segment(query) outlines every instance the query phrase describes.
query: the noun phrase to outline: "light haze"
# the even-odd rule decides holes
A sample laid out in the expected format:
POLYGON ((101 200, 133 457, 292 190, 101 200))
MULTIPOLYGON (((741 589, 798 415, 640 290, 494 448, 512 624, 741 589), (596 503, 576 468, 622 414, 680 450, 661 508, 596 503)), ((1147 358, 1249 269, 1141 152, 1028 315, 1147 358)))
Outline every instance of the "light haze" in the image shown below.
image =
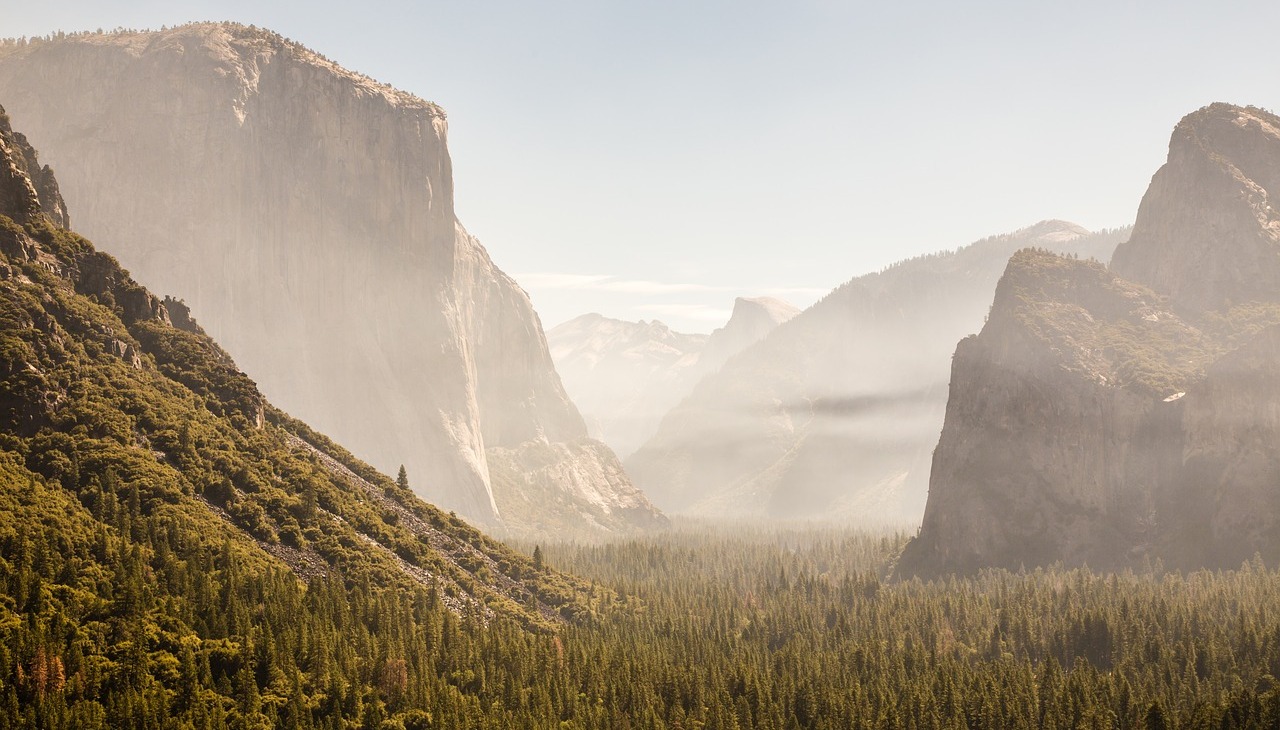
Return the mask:
POLYGON ((805 307, 833 285, 891 262, 1056 217, 1092 228, 1129 224, 1152 173, 1164 159, 1168 131, 1181 116, 1212 101, 1280 107, 1280 57, 1273 40, 1280 3, 1106 3, 569 3, 67 2, 6 7, 0 36, 174 24, 222 18, 271 28, 349 67, 443 105, 448 112, 459 216, 502 266, 528 289, 547 327, 590 310, 627 320, 660 318, 678 330, 706 332, 724 322, 735 296, 772 295, 805 307))

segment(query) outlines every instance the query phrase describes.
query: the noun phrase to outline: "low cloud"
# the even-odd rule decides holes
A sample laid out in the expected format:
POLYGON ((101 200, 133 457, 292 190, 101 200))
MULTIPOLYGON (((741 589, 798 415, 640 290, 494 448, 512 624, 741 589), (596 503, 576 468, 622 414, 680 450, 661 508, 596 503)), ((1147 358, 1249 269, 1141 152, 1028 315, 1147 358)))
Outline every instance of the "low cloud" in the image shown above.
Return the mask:
POLYGON ((687 304, 671 303, 669 304, 646 304, 633 307, 633 311, 651 315, 657 315, 665 317, 680 317, 689 319, 722 323, 728 320, 732 313, 731 310, 699 304, 687 304))
POLYGON ((724 291, 729 288, 687 283, 668 283, 643 280, 635 280, 621 279, 611 275, 572 274, 562 273, 530 273, 516 276, 517 281, 528 288, 610 292, 629 294, 659 294, 724 291))
MULTIPOLYGON (((674 283, 643 280, 624 279, 613 275, 535 272, 517 275, 516 280, 523 286, 531 289, 593 291, 627 294, 650 295, 701 292, 713 292, 738 293, 747 292, 780 298, 797 297, 804 299, 816 299, 828 293, 831 289, 808 287, 779 287, 756 290, 746 287, 719 286, 693 283, 674 283)), ((686 306, 694 307, 699 305, 669 305, 673 307, 686 306)))

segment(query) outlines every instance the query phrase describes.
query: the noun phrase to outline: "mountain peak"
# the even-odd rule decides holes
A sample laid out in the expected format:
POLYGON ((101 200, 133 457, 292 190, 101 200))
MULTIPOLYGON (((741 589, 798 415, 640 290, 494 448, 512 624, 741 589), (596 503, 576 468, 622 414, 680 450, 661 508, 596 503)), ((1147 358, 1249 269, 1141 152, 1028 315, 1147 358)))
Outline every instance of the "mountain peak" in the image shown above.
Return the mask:
POLYGON ((25 222, 42 212, 59 227, 69 228, 69 216, 51 168, 39 164, 36 153, 23 134, 12 131, 9 118, 4 108, 0 106, 0 172, 0 214, 6 215, 18 222, 25 222))
POLYGON ((181 56, 181 64, 190 67, 211 64, 223 78, 235 82, 245 94, 231 97, 241 113, 246 96, 256 93, 263 66, 274 57, 286 57, 295 62, 349 82, 360 97, 381 97, 392 107, 426 112, 428 116, 443 121, 446 115, 442 108, 415 95, 346 68, 304 45, 268 29, 229 21, 203 21, 189 23, 159 30, 124 30, 67 34, 57 39, 30 38, 26 45, 0 40, 0 57, 43 53, 52 48, 70 43, 114 49, 133 59, 163 59, 168 66, 173 63, 172 56, 181 56))
POLYGON ((764 338, 778 326, 799 314, 800 310, 789 303, 772 297, 737 297, 735 301, 732 314, 725 326, 717 329, 712 333, 700 357, 700 369, 705 373, 714 372, 732 357, 764 338))
POLYGON ((1090 234, 1089 230, 1075 223, 1058 219, 1050 219, 1041 221, 1013 234, 1022 235, 1047 244, 1064 243, 1090 234))
POLYGON ((733 312, 726 328, 736 321, 750 320, 757 317, 764 317, 775 326, 795 316, 800 310, 788 302, 772 297, 757 297, 753 298, 739 297, 735 299, 733 312))
POLYGON ((1154 176, 1139 208, 1132 237, 1117 249, 1111 265, 1122 276, 1169 295, 1177 308, 1192 312, 1218 309, 1248 301, 1273 301, 1280 290, 1280 211, 1273 208, 1272 199, 1280 194, 1280 117, 1258 108, 1216 103, 1185 116, 1175 128, 1170 141, 1168 160, 1154 176))

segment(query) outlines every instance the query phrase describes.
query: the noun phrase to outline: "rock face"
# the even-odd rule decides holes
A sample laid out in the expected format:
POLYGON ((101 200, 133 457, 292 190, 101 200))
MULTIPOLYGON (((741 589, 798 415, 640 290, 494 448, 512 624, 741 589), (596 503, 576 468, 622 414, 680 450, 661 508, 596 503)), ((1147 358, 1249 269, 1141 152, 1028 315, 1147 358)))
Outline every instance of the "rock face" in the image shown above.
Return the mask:
POLYGON ((570 395, 586 417, 591 432, 624 456, 633 452, 654 433, 663 416, 689 394, 700 379, 718 370, 730 358, 760 340, 779 325, 800 312, 791 304, 770 297, 736 299, 732 316, 725 326, 707 335, 676 333, 660 322, 625 322, 593 314, 583 315, 548 331, 552 357, 570 395))
POLYGON ((729 359, 763 339, 781 324, 790 320, 800 313, 799 309, 787 302, 772 297, 740 298, 735 299, 733 311, 726 325, 713 331, 700 355, 697 369, 699 377, 718 371, 729 359))
POLYGON ((1067 222, 1047 221, 1012 234, 990 238, 955 251, 917 258, 848 282, 701 381, 690 396, 665 417, 656 435, 627 461, 628 471, 658 505, 669 511, 721 517, 819 519, 833 518, 881 524, 917 522, 924 507, 930 454, 942 424, 952 343, 980 326, 1005 263, 1014 250, 1031 245, 1106 259, 1123 234, 1118 232, 1091 233, 1067 222))
POLYGON ((0 106, 0 149, 3 153, 3 163, 0 167, 0 213, 21 224, 30 221, 39 213, 45 213, 54 224, 64 228, 70 228, 70 217, 50 166, 40 166, 36 153, 23 134, 13 131, 8 114, 0 106))
POLYGON ((514 449, 495 448, 489 451, 490 464, 494 474, 493 489, 499 503, 508 506, 506 526, 514 536, 529 538, 538 536, 607 532, 638 531, 663 528, 669 523, 631 483, 621 463, 607 446, 600 442, 585 438, 571 444, 529 441, 514 449))
MULTIPOLYGON (((290 571, 302 582, 331 576, 348 585, 433 591, 447 609, 487 621, 502 616, 543 631, 575 619, 589 587, 582 580, 536 567, 533 561, 424 502, 316 431, 271 406, 225 351, 198 326, 180 301, 156 298, 94 244, 61 226, 67 214, 49 168, 37 165, 35 153, 0 110, 0 323, 0 436, 6 446, 0 464, 0 510, 5 526, 38 525, 53 545, 73 552, 58 580, 77 586, 120 567, 120 553, 170 543, 208 555, 209 546, 221 546, 242 576, 267 575, 263 570, 290 571), (113 513, 92 509, 80 499, 91 494, 96 504, 129 503, 137 516, 133 530, 119 530, 113 513), (86 535, 113 533, 115 548, 74 552, 86 535)), ((204 627, 174 606, 209 599, 190 582, 176 581, 149 615, 197 642, 204 627)), ((59 613, 67 621, 89 620, 86 612, 73 609, 59 613)))
POLYGON ((1280 193, 1280 118, 1261 110, 1218 103, 1184 117, 1173 132, 1167 163, 1156 173, 1140 205, 1131 240, 1117 248, 1112 265, 1118 274, 1169 295, 1179 308, 1196 313, 1249 301, 1273 301, 1280 297, 1280 203, 1269 202, 1280 193))
MULTIPOLYGON (((360 76, 272 33, 230 24, 195 24, 163 32, 89 35, 0 47, 0 92, 55 166, 83 231, 110 249, 147 285, 178 295, 201 313, 202 323, 281 406, 315 424, 387 472, 404 463, 419 494, 478 521, 497 525, 502 510, 491 492, 490 449, 519 449, 527 443, 574 444, 587 435, 584 422, 561 388, 530 300, 456 220, 444 112, 433 104, 360 76)), ((609 465, 585 463, 583 473, 595 473, 609 465)), ((588 461, 605 451, 577 450, 588 461)), ((504 468, 523 468, 504 458, 504 468)))
POLYGON ((1117 249, 1111 270, 1030 250, 1015 255, 1001 281, 990 318, 980 334, 962 341, 955 354, 945 426, 934 457, 928 504, 920 533, 901 557, 900 572, 930 574, 1055 562, 1113 568, 1153 557, 1179 567, 1230 567, 1260 552, 1271 561, 1280 555, 1280 389, 1280 280, 1272 278, 1280 263, 1267 192, 1280 175, 1280 156, 1275 156, 1280 120, 1262 111, 1215 104, 1186 117, 1174 132, 1169 161, 1153 179, 1130 240, 1117 249))

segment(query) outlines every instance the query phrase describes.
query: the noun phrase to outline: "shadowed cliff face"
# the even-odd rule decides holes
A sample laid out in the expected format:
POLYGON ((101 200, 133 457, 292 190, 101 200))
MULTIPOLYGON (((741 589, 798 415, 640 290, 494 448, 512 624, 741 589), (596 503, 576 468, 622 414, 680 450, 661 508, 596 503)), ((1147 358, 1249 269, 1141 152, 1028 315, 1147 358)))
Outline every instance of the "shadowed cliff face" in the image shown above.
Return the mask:
MULTIPOLYGON (((404 463, 415 488, 427 498, 491 524, 502 511, 491 493, 488 448, 516 448, 529 441, 572 442, 586 435, 583 421, 562 390, 529 299, 455 219, 445 114, 434 105, 352 73, 273 34, 232 25, 198 24, 164 32, 92 36, 0 49, 0 91, 55 165, 83 230, 114 252, 146 284, 187 300, 206 327, 281 406, 317 425, 387 472, 404 463)), ((583 456, 612 459, 607 450, 583 456)))
POLYGON ((1027 250, 1014 255, 999 285, 990 317, 979 336, 963 339, 955 352, 944 428, 933 459, 928 502, 920 535, 903 558, 903 570, 930 573, 933 569, 967 571, 990 565, 1012 568, 1062 561, 1099 568, 1113 568, 1131 559, 1130 551, 1152 537, 1145 533, 1154 517, 1155 483, 1170 457, 1178 457, 1177 443, 1166 439, 1182 408, 1181 399, 1165 400, 1184 390, 1210 356, 1201 334, 1171 313, 1158 295, 1122 280, 1097 263, 1064 259, 1046 252, 1027 250), (1196 343, 1186 348, 1144 349, 1132 342, 1147 337, 1196 343))
POLYGON ((724 364, 664 418, 655 436, 625 462, 632 476, 662 509, 714 517, 829 519, 896 525, 917 523, 924 508, 930 455, 942 426, 950 357, 955 341, 981 326, 992 292, 1011 253, 1030 244, 1106 259, 1122 235, 1114 232, 1091 233, 1067 222, 1047 221, 1021 231, 980 241, 961 249, 902 262, 882 272, 853 279, 724 364))
POLYGON ((1278 119, 1259 111, 1216 104, 1186 117, 1174 132, 1169 159, 1146 193, 1131 240, 1117 248, 1111 270, 1033 250, 1014 255, 997 290, 990 318, 980 334, 962 341, 955 354, 945 425, 934 458, 924 525, 901 559, 900 573, 929 575, 992 566, 1041 565, 1056 561, 1100 567, 1131 565, 1151 556, 1179 567, 1233 567, 1260 551, 1268 560, 1280 556, 1280 468, 1275 446, 1280 435, 1280 252, 1267 198, 1280 176, 1278 119))

